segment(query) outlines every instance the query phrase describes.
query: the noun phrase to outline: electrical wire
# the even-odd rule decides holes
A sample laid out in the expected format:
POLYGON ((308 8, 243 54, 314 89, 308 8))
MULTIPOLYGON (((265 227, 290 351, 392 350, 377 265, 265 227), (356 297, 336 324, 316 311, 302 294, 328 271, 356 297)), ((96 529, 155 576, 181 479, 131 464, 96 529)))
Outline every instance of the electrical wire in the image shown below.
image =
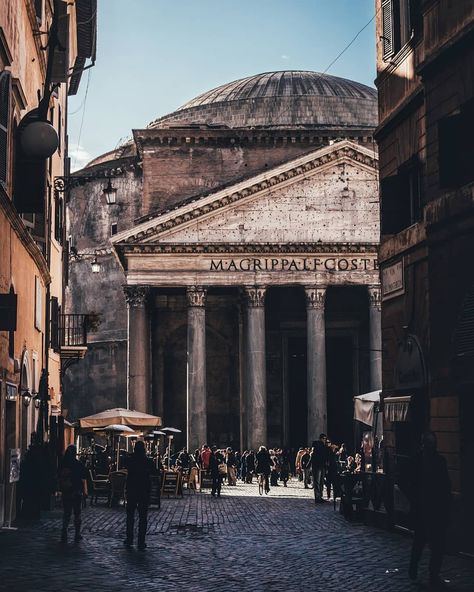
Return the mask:
MULTIPOLYGON (((375 19, 381 10, 381 5, 374 14, 366 24, 361 28, 351 40, 340 52, 321 73, 317 73, 317 76, 314 78, 322 78, 342 56, 354 43, 362 33, 375 19)), ((285 110, 278 112, 279 119, 294 107, 291 103, 285 110)), ((301 98, 297 96, 296 98, 301 98)))

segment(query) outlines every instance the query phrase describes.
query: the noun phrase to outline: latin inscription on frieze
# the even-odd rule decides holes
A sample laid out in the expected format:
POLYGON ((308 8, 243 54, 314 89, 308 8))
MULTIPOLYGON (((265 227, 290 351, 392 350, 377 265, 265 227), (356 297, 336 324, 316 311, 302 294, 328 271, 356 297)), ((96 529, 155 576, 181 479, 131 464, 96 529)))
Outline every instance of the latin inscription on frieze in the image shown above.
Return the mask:
POLYGON ((245 258, 213 259, 210 262, 210 271, 239 272, 278 272, 286 271, 305 272, 343 272, 366 271, 373 271, 378 269, 378 264, 377 259, 368 257, 324 257, 278 257, 272 258, 268 257, 260 258, 249 257, 245 258))

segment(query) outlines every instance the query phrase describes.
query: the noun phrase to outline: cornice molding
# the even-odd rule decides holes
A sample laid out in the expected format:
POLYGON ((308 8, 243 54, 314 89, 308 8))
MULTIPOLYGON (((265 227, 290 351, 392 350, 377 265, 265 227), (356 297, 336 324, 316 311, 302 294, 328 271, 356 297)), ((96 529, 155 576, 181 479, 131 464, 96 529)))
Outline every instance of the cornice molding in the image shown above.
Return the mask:
POLYGON ((22 221, 13 204, 3 189, 0 184, 0 209, 5 215, 15 233, 20 241, 32 258, 36 265, 45 285, 50 284, 51 278, 45 258, 28 230, 22 221))
POLYGON ((356 126, 344 128, 336 127, 314 128, 310 129, 302 127, 298 128, 293 127, 273 129, 263 128, 244 129, 230 128, 226 126, 218 127, 207 127, 203 124, 195 126, 175 126, 164 128, 149 128, 133 130, 133 136, 137 149, 138 154, 143 157, 144 151, 148 146, 157 148, 182 145, 195 146, 222 146, 233 145, 237 146, 266 145, 272 145, 301 144, 314 147, 327 146, 330 140, 336 140, 342 138, 358 138, 362 145, 372 143, 373 126, 356 126))
POLYGON ((362 254, 366 253, 377 254, 378 243, 210 243, 206 244, 200 243, 147 243, 143 244, 124 244, 119 246, 125 254, 248 254, 252 253, 259 254, 317 253, 346 254, 362 254))
POLYGON ((140 224, 133 229, 116 235, 112 241, 120 249, 120 243, 139 243, 147 240, 206 215, 216 212, 230 205, 293 180, 303 179, 309 174, 327 165, 343 160, 349 159, 371 169, 377 169, 377 158, 376 154, 354 143, 345 140, 330 146, 326 147, 298 158, 243 182, 234 185, 202 198, 198 197, 190 203, 179 205, 172 211, 159 214, 153 219, 140 224))

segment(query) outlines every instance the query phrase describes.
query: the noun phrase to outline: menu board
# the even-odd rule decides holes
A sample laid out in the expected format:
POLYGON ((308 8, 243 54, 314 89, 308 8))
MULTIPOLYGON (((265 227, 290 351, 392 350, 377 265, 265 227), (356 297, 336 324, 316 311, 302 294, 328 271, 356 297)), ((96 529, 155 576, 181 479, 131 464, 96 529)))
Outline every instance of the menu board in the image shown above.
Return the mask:
POLYGON ((180 475, 178 472, 170 471, 165 471, 164 473, 162 487, 162 495, 177 495, 178 493, 180 475))

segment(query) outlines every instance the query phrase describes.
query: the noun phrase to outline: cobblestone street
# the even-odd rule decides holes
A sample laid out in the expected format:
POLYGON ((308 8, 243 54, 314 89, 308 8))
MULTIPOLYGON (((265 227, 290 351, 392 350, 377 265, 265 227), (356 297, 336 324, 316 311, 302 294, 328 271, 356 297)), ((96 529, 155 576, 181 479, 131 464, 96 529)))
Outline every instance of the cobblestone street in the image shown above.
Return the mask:
MULTIPOLYGON (((79 544, 60 545, 59 540, 61 513, 57 510, 47 515, 39 525, 0 534, 1 577, 0 590, 28 592, 122 591, 127 589, 212 591, 249 590, 269 591, 292 590, 355 592, 372 591, 415 591, 427 587, 422 584, 411 584, 406 575, 411 538, 345 521, 330 503, 314 508, 311 490, 305 490, 294 480, 287 488, 272 488, 269 497, 259 497, 256 484, 224 487, 221 499, 211 497, 209 493, 185 494, 184 499, 163 499, 161 511, 151 508, 150 513, 146 552, 123 548, 125 513, 122 507, 109 509, 101 505, 85 509, 83 515, 83 541, 79 544)), ((456 557, 446 557, 442 576, 450 581, 450 590, 469 592, 474 589, 474 562, 456 557)), ((426 557, 420 568, 420 582, 427 582, 426 557)))

